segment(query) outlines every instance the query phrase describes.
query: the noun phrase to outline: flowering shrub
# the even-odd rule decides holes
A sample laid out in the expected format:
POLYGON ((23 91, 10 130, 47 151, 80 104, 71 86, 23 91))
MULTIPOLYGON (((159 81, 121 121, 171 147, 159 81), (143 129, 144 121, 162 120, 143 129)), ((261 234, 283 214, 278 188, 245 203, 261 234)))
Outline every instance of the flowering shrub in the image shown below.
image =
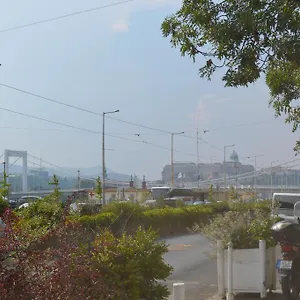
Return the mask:
POLYGON ((231 210, 215 217, 210 223, 203 226, 196 223, 193 227, 193 232, 200 232, 209 238, 215 245, 218 240, 222 241, 225 248, 229 242, 232 242, 235 249, 246 249, 257 248, 260 240, 265 240, 268 248, 269 247, 275 246, 276 243, 272 237, 271 230, 272 225, 279 220, 275 217, 271 217, 271 201, 257 202, 251 202, 247 203, 241 200, 240 199, 230 205, 231 210))
POLYGON ((17 214, 8 209, 4 212, 3 219, 6 224, 5 236, 0 239, 0 252, 1 256, 0 273, 0 300, 7 300, 78 300, 92 299, 99 300, 138 300, 142 298, 149 300, 164 299, 169 294, 166 288, 155 280, 164 280, 171 273, 171 268, 163 262, 162 256, 167 250, 166 245, 162 243, 156 243, 156 235, 151 231, 138 230, 134 236, 123 235, 118 239, 107 229, 97 236, 88 229, 73 221, 67 220, 69 205, 75 196, 70 198, 64 210, 58 201, 42 200, 31 205, 26 209, 17 214))

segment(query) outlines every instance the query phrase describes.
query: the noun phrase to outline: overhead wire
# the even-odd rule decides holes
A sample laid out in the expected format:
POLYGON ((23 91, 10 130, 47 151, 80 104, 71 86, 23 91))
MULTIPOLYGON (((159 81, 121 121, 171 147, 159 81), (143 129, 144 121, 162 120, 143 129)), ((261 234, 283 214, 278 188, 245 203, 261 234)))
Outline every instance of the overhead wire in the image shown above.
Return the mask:
MULTIPOLYGON (((65 102, 56 100, 52 98, 43 96, 36 93, 31 92, 9 85, 1 83, 0 86, 22 93, 38 98, 42 99, 46 101, 61 105, 80 111, 84 112, 103 117, 103 113, 95 112, 91 110, 70 104, 69 104, 65 102)), ((106 115, 106 119, 107 118, 121 122, 127 124, 154 131, 166 134, 173 134, 171 133, 173 132, 158 128, 156 128, 140 124, 130 121, 120 119, 112 116, 106 115)), ((220 148, 207 142, 201 137, 198 138, 198 139, 206 144, 211 147, 223 152, 224 151, 220 148)), ((179 136, 195 140, 196 139, 197 141, 196 137, 193 137, 183 134, 179 136)))
MULTIPOLYGON (((293 160, 276 165, 275 165, 271 168, 266 168, 263 170, 249 172, 241 174, 238 174, 238 179, 250 178, 258 174, 260 177, 260 174, 268 174, 272 172, 273 172, 274 169, 290 164, 300 160, 300 159, 295 159, 293 160)), ((201 181, 201 183, 207 183, 224 181, 224 178, 222 177, 223 178, 219 177, 221 178, 212 179, 204 181, 201 181)), ((233 175, 226 178, 226 181, 236 180, 237 175, 233 175)), ((293 165, 287 167, 291 168, 299 165, 293 165)))
POLYGON ((0 33, 17 30, 20 29, 37 25, 54 21, 71 17, 88 13, 104 9, 111 7, 122 5, 132 2, 137 0, 124 0, 122 1, 116 2, 96 7, 88 9, 82 10, 76 12, 63 15, 50 18, 25 24, 12 27, 0 30, 0 33))

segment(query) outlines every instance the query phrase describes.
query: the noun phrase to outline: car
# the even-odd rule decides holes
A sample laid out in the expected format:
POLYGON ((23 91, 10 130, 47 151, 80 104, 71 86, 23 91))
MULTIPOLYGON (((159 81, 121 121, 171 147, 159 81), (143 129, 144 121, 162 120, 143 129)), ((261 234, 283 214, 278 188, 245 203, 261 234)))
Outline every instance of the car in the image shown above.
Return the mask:
POLYGON ((11 208, 13 209, 17 207, 18 205, 18 204, 17 200, 10 200, 8 201, 11 208))
POLYGON ((206 203, 203 201, 196 201, 192 204, 195 205, 202 205, 206 203))
POLYGON ((42 198, 38 196, 24 196, 20 197, 17 201, 17 202, 19 205, 25 203, 32 201, 41 200, 42 198))
POLYGON ((31 204, 27 202, 22 204, 17 208, 20 209, 26 208, 31 204))

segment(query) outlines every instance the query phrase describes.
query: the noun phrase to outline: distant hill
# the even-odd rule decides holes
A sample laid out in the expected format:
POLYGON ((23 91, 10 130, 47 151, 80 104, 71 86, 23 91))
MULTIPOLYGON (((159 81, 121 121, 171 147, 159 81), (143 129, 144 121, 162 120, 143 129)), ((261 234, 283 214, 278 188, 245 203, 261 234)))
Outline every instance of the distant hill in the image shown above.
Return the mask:
MULTIPOLYGON (((97 166, 99 167, 81 168, 63 168, 59 169, 49 168, 41 168, 45 171, 49 172, 50 176, 54 174, 55 174, 62 177, 77 177, 77 170, 80 170, 80 175, 82 178, 86 176, 87 177, 95 178, 98 176, 102 177, 102 170, 101 166, 97 166)), ((120 181, 129 181, 131 177, 130 175, 122 174, 113 171, 109 169, 107 169, 108 177, 110 179, 120 181)), ((22 166, 18 165, 14 165, 9 168, 9 173, 18 174, 22 174, 22 166)), ((32 171, 37 169, 38 168, 34 168, 28 167, 28 175, 32 171)))

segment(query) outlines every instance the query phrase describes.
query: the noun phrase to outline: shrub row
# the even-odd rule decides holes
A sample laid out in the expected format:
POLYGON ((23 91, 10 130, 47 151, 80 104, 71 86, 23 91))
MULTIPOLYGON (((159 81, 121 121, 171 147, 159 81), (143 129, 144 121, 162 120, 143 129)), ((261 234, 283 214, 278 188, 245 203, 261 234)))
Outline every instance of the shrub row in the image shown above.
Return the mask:
POLYGON ((107 227, 111 228, 116 234, 120 234, 125 231, 130 234, 134 233, 140 225, 145 230, 151 228, 159 233, 160 236, 166 236, 174 234, 180 234, 187 233, 188 229, 192 227, 194 223, 205 224, 211 219, 218 214, 223 213, 229 210, 229 204, 225 203, 216 203, 208 205, 204 205, 176 208, 160 208, 148 209, 132 203, 113 203, 106 206, 101 213, 90 216, 74 216, 70 217, 71 220, 75 220, 83 225, 96 231, 102 228, 107 227))

